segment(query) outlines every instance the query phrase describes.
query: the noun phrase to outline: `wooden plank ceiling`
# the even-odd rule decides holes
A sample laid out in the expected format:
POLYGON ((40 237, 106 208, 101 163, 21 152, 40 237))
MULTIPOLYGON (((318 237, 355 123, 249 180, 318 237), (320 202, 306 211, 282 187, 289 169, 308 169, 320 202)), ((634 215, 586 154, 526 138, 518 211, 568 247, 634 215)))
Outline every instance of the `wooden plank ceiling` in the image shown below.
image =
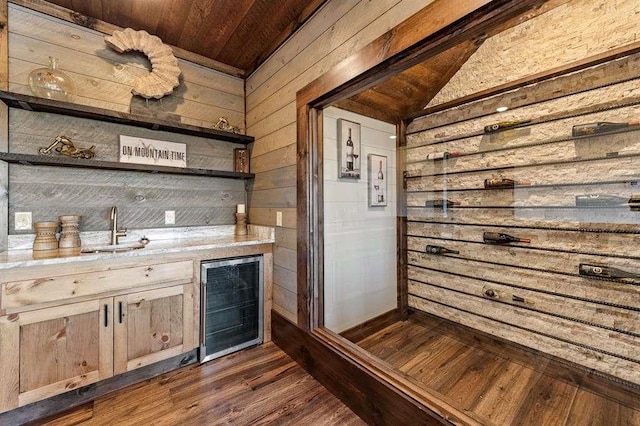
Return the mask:
POLYGON ((256 69, 273 51, 302 25, 326 0, 107 0, 49 0, 49 2, 74 11, 80 14, 126 28, 144 30, 161 38, 164 43, 176 46, 242 70, 246 76, 256 69))

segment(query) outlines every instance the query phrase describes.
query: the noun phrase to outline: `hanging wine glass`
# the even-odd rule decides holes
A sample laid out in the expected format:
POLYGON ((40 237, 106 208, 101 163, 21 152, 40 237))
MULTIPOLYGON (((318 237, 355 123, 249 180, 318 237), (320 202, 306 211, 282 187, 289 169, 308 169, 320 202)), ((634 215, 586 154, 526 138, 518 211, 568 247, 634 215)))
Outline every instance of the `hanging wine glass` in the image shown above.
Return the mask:
POLYGON ((58 69, 57 60, 49 56, 49 66, 45 68, 39 68, 30 72, 28 81, 31 91, 37 96, 49 99, 64 101, 71 101, 75 92, 75 86, 72 80, 69 76, 58 69))

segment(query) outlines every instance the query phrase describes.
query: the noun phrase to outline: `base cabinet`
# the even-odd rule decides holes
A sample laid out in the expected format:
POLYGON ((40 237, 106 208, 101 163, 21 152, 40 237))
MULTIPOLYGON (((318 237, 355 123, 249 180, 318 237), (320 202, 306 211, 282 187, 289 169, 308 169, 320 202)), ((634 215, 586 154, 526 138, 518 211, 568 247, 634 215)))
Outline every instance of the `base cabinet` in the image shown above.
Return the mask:
POLYGON ((111 317, 113 302, 113 298, 106 298, 8 315, 0 317, 0 356, 1 362, 0 373, 3 383, 0 392, 1 411, 5 411, 90 384, 111 376, 113 372, 113 322, 111 317))
POLYGON ((194 305, 193 285, 189 284, 142 292, 116 297, 114 306, 116 317, 114 335, 114 374, 119 374, 181 354, 197 346, 194 340, 194 318, 193 313, 194 305))
POLYGON ((20 281, 2 283, 3 307, 14 309, 0 317, 0 412, 4 412, 190 351, 198 346, 194 325, 196 317, 195 288, 192 261, 160 265, 149 265, 135 268, 53 277, 38 277, 20 281), (67 293, 81 295, 82 301, 62 297, 67 293), (105 288, 118 294, 104 294, 105 288), (152 285, 153 289, 139 291, 146 286, 152 285))

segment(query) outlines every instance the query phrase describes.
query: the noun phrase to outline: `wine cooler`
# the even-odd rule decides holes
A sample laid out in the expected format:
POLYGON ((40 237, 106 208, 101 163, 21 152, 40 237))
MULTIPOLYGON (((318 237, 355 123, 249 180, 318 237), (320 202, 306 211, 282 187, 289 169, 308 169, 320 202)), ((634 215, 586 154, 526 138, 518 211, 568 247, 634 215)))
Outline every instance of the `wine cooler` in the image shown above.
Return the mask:
POLYGON ((239 258, 205 261, 201 265, 201 334, 200 361, 204 362, 250 346, 262 343, 263 339, 263 256, 252 256, 239 258))

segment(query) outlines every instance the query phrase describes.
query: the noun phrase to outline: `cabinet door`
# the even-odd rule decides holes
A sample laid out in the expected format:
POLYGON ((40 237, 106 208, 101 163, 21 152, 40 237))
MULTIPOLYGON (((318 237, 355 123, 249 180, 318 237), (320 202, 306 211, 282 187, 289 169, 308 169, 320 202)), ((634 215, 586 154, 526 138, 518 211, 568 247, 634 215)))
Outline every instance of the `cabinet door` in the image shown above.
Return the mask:
POLYGON ((120 374, 165 359, 184 353, 196 347, 193 330, 194 324, 194 307, 193 284, 187 284, 131 294, 115 298, 114 365, 114 374, 120 374))
POLYGON ((4 411, 87 385, 111 376, 113 372, 113 298, 106 298, 20 313, 0 317, 0 374, 3 384, 0 388, 0 411, 4 411))

